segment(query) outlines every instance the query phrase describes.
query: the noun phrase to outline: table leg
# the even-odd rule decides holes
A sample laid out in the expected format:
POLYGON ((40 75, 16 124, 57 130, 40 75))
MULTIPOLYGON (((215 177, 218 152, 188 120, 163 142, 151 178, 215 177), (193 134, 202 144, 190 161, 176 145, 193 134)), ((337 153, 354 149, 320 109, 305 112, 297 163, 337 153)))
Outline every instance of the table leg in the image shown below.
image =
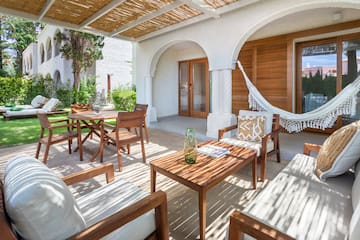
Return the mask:
POLYGON ((150 178, 151 184, 150 182, 151 187, 150 185, 151 189, 151 192, 155 192, 156 188, 156 172, 153 166, 151 164, 150 167, 150 178))
POLYGON ((103 162, 103 154, 105 141, 105 137, 104 124, 103 126, 104 121, 100 121, 99 125, 100 127, 100 162, 103 162))
POLYGON ((199 224, 200 240, 205 240, 206 221, 206 191, 204 190, 200 190, 199 193, 199 224))
POLYGON ((77 137, 78 142, 78 146, 80 158, 80 161, 83 161, 83 155, 82 146, 81 133, 80 120, 77 120, 77 129, 78 139, 77 137))
POLYGON ((253 161, 252 167, 253 183, 253 188, 256 189, 257 183, 257 158, 255 155, 253 159, 252 163, 253 161))

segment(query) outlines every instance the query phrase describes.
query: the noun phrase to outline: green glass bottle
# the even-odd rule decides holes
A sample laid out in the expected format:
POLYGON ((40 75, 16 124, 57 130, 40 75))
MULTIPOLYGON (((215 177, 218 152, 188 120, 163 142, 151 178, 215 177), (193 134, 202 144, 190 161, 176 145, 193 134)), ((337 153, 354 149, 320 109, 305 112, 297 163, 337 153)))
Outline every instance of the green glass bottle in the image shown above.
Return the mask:
POLYGON ((192 128, 187 128, 185 135, 184 146, 184 150, 185 162, 189 164, 193 164, 196 162, 197 152, 197 143, 195 135, 195 130, 192 128))

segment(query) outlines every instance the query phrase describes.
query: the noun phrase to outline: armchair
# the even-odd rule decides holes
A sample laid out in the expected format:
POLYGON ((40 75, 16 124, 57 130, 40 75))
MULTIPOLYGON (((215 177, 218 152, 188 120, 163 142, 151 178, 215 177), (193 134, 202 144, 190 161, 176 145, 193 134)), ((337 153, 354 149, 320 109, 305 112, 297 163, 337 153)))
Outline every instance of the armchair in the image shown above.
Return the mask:
POLYGON ((106 239, 168 239, 167 201, 165 192, 159 191, 149 194, 123 179, 114 180, 114 166, 110 163, 66 176, 61 179, 43 164, 30 156, 22 155, 10 160, 5 171, 4 185, 1 182, 0 211, 0 227, 2 239, 17 239, 17 234, 26 239, 100 239, 106 235, 106 239), (71 185, 102 174, 106 175, 107 184, 75 200, 66 185, 71 185), (16 234, 12 231, 11 223, 18 229, 16 234), (26 201, 19 201, 18 198, 26 198, 26 201))
POLYGON ((225 133, 238 129, 238 124, 223 128, 218 130, 218 140, 225 143, 253 149, 257 151, 257 157, 261 164, 260 181, 264 181, 266 173, 266 166, 267 156, 274 154, 276 154, 277 160, 280 163, 280 148, 279 143, 280 121, 280 114, 271 114, 264 112, 257 112, 240 110, 239 116, 245 116, 248 114, 251 116, 264 116, 265 120, 265 135, 262 135, 260 141, 256 141, 242 140, 232 137, 226 138, 224 137, 225 133))

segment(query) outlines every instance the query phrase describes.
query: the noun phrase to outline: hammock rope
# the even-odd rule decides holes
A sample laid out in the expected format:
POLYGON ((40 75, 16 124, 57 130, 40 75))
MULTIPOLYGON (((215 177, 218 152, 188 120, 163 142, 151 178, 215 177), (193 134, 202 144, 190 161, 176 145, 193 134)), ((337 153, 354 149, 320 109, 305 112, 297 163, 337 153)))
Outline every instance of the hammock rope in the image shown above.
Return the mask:
POLYGON ((349 84, 333 98, 321 106, 309 112, 298 114, 286 111, 272 105, 264 98, 248 77, 239 61, 236 62, 244 77, 249 93, 248 101, 250 109, 270 112, 274 114, 276 113, 280 115, 280 125, 285 128, 289 132, 298 132, 302 131, 306 128, 310 127, 324 130, 325 129, 333 126, 338 116, 354 114, 356 109, 356 96, 360 89, 360 75, 353 82, 349 84))

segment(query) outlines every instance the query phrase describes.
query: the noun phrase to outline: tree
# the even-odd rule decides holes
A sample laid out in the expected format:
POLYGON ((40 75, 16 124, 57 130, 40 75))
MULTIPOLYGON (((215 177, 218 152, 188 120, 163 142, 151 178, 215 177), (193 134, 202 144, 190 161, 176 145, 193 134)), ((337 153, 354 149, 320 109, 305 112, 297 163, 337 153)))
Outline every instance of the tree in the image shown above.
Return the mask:
POLYGON ((62 33, 60 33, 56 36, 63 41, 63 46, 59 49, 63 56, 68 60, 72 60, 72 66, 74 78, 74 83, 73 87, 78 90, 80 85, 80 73, 87 70, 89 68, 94 64, 97 59, 102 59, 102 49, 104 45, 104 37, 82 32, 71 30, 66 30, 62 33))
POLYGON ((7 48, 16 51, 16 72, 20 75, 22 71, 22 64, 23 60, 21 55, 28 45, 37 40, 37 29, 42 26, 40 23, 27 20, 22 18, 12 17, 3 17, 2 20, 2 27, 3 37, 4 37, 3 41, 6 41, 7 48))

